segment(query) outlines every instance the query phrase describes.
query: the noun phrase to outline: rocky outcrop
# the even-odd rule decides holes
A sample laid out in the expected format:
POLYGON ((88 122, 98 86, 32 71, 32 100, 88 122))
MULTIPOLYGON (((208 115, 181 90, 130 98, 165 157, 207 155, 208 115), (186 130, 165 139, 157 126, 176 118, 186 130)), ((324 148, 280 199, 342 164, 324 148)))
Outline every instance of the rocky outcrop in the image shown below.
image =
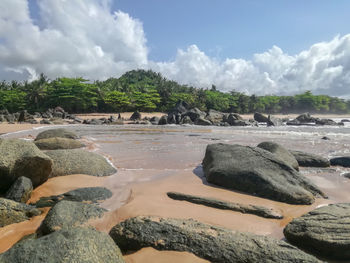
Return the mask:
POLYGON ((246 233, 242 233, 223 228, 201 223, 191 219, 167 219, 156 217, 145 217, 141 216, 125 220, 125 221, 111 228, 110 235, 122 251, 134 250, 138 250, 144 247, 152 247, 159 250, 165 250, 186 251, 213 262, 233 262, 238 263, 269 262, 319 262, 317 259, 284 242, 267 237, 246 233))
POLYGON ((52 159, 38 149, 33 142, 17 139, 0 139, 0 178, 1 182, 0 187, 0 192, 6 192, 16 180, 19 177, 24 175, 30 179, 34 187, 38 186, 46 181, 52 169, 52 159))
POLYGON ((299 170, 299 165, 295 157, 286 149, 282 146, 274 142, 263 142, 259 144, 258 143, 257 147, 261 148, 270 152, 275 155, 275 157, 283 161, 294 169, 299 170))
POLYGON ((104 157, 95 153, 90 152, 78 149, 71 149, 67 150, 52 150, 45 153, 53 160, 52 174, 51 172, 50 177, 54 177, 67 175, 74 174, 85 174, 95 176, 107 176, 115 173, 116 169, 111 166, 104 157))
POLYGON ((33 188, 32 182, 29 178, 21 176, 14 183, 7 192, 5 196, 8 199, 14 200, 14 201, 22 203, 26 203, 29 199, 31 195, 33 188))
POLYGON ((58 202, 62 200, 71 201, 90 203, 97 203, 100 201, 105 200, 111 197, 112 197, 112 192, 106 188, 104 187, 88 187, 84 188, 80 188, 58 195, 57 195, 46 197, 41 197, 35 204, 36 207, 49 207, 53 206, 58 202))
POLYGON ((266 218, 280 219, 284 218, 282 214, 278 212, 268 208, 260 206, 242 204, 222 201, 222 200, 191 195, 175 192, 167 192, 167 196, 175 200, 186 201, 193 203, 224 210, 229 210, 246 214, 251 214, 266 218))
POLYGON ((304 152, 300 151, 290 151, 290 152, 295 158, 300 166, 305 167, 328 167, 330 166, 330 162, 328 159, 318 155, 304 152))
POLYGON ((15 223, 17 223, 28 220, 29 219, 34 216, 40 215, 41 213, 42 212, 38 209, 32 206, 21 203, 15 202, 15 201, 3 198, 0 198, 0 227, 1 227, 15 223))
POLYGON ((318 208, 298 218, 292 220, 284 229, 284 234, 289 241, 297 246, 314 252, 320 255, 333 259, 350 260, 350 203, 346 203, 342 204, 334 204, 318 208))
POLYGON ((4 253, 0 255, 0 263, 18 263, 25 262, 48 263, 46 262, 55 263, 83 262, 85 263, 120 263, 124 262, 123 258, 119 249, 107 234, 88 228, 73 228, 69 229, 63 229, 37 239, 28 239, 20 242, 4 253))
POLYGON ((57 137, 52 137, 54 138, 41 139, 34 142, 37 147, 42 150, 48 150, 67 149, 73 149, 80 148, 85 146, 84 144, 77 140, 67 138, 57 137))
POLYGON ((338 157, 332 158, 330 160, 330 164, 332 165, 336 165, 346 167, 350 167, 350 156, 346 156, 342 157, 338 157))
POLYGON ((208 182, 227 188, 248 193, 278 201, 294 204, 310 204, 314 202, 315 198, 321 196, 326 197, 322 191, 304 176, 300 174, 293 168, 286 164, 271 153, 260 148, 237 145, 220 144, 208 144, 203 162, 203 167, 204 173, 208 182))
POLYGON ((52 208, 48 213, 41 225, 38 231, 41 235, 46 235, 63 228, 67 228, 80 226, 87 222, 90 219, 98 218, 102 216, 107 210, 98 206, 79 202, 70 201, 62 200, 52 207, 52 208))
POLYGON ((56 137, 72 139, 77 139, 78 137, 74 132, 66 130, 67 129, 61 128, 57 128, 59 129, 53 129, 47 130, 42 132, 37 135, 35 141, 43 139, 53 138, 56 137))

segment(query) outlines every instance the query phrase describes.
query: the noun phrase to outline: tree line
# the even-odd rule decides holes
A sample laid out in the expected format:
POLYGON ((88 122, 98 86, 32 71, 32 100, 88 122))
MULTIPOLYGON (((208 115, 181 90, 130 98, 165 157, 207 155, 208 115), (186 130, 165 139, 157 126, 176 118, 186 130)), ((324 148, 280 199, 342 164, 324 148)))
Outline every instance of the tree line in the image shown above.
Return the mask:
POLYGON ((236 112, 241 114, 257 112, 270 113, 299 113, 303 112, 318 113, 350 113, 350 101, 325 95, 314 95, 309 91, 293 96, 280 96, 270 95, 266 96, 248 95, 233 90, 227 93, 219 91, 214 85, 208 88, 196 88, 187 85, 183 85, 165 78, 159 73, 148 70, 134 70, 126 73, 119 78, 110 78, 104 81, 91 81, 81 78, 70 78, 62 77, 51 81, 42 73, 38 79, 31 82, 7 81, 0 82, 0 109, 5 109, 14 112, 26 109, 31 112, 44 111, 49 108, 60 106, 71 113, 106 112, 143 111, 149 112, 154 111, 169 112, 179 100, 185 101, 192 107, 196 107, 204 111, 212 109, 224 112, 236 112))

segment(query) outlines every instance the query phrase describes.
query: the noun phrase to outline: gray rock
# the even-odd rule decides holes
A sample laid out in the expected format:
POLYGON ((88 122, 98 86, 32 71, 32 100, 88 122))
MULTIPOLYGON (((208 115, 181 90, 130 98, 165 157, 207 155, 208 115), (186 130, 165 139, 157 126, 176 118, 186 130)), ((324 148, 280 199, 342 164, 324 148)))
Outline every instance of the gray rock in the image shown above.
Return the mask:
POLYGON ((15 223, 17 223, 28 220, 29 219, 34 216, 40 215, 41 213, 42 212, 38 209, 32 206, 21 203, 15 202, 15 201, 3 198, 0 198, 0 227, 1 227, 15 223))
POLYGON ((167 117, 169 116, 166 115, 165 115, 161 116, 161 118, 159 120, 158 125, 164 125, 168 124, 167 121, 167 117))
POLYGON ((80 188, 58 195, 57 195, 46 197, 41 197, 38 202, 34 205, 39 208, 44 207, 49 207, 53 206, 58 202, 62 200, 71 201, 90 203, 97 203, 100 201, 105 200, 111 197, 112 197, 112 192, 106 188, 104 187, 88 187, 84 188, 80 188))
POLYGON ((160 118, 156 116, 153 116, 150 120, 150 121, 153 125, 157 125, 159 122, 159 120, 160 118))
POLYGON ((211 109, 208 112, 206 117, 205 118, 215 124, 217 124, 223 122, 223 119, 225 114, 221 112, 211 109))
POLYGON ((316 125, 331 125, 329 126, 339 125, 336 122, 331 119, 316 119, 316 122, 315 120, 316 125))
POLYGON ((262 114, 263 113, 255 112, 254 115, 254 120, 258 122, 267 123, 268 121, 268 117, 262 114))
POLYGON ((345 176, 343 177, 350 179, 350 173, 346 173, 342 175, 345 176))
POLYGON ((251 214, 266 218, 281 219, 283 218, 283 215, 275 210, 260 206, 242 204, 222 201, 217 199, 203 197, 179 193, 177 192, 167 192, 167 196, 175 200, 187 201, 192 203, 199 204, 219 209, 228 210, 239 212, 246 214, 251 214))
POLYGON ((212 125, 212 123, 208 120, 205 119, 201 117, 199 117, 194 123, 195 125, 208 126, 212 125))
POLYGON ((130 120, 141 120, 142 117, 140 112, 136 111, 131 115, 130 120))
POLYGON ((300 151, 290 151, 291 154, 295 157, 298 162, 299 165, 303 167, 328 167, 330 166, 330 162, 328 159, 318 155, 304 152, 300 151))
POLYGON ((267 126, 278 126, 282 125, 282 120, 278 118, 274 117, 270 115, 268 117, 267 126))
POLYGON ((315 198, 326 195, 304 176, 300 174, 293 168, 286 164, 271 153, 260 148, 237 145, 231 145, 218 143, 209 145, 208 144, 203 162, 203 167, 204 173, 208 182, 231 189, 245 192, 278 201, 294 204, 310 204, 314 202, 315 198))
POLYGON ((275 155, 277 158, 283 161, 294 169, 299 170, 299 166, 298 162, 292 153, 291 153, 286 149, 282 146, 276 143, 272 142, 263 142, 256 146, 258 147, 268 151, 275 155))
POLYGON ((213 262, 253 263, 258 262, 319 262, 316 258, 303 252, 295 247, 283 241, 273 239, 268 237, 255 235, 248 233, 242 233, 223 228, 201 223, 191 219, 167 219, 156 217, 148 217, 141 216, 128 219, 112 228, 110 232, 110 235, 122 251, 137 250, 146 247, 152 247, 159 250, 165 250, 186 251, 213 262))
POLYGON ((54 124, 52 122, 47 119, 42 119, 41 121, 40 119, 40 124, 50 124, 48 125, 54 124))
POLYGON ((59 129, 52 129, 44 131, 38 134, 35 140, 45 139, 50 138, 57 137, 73 139, 77 139, 78 137, 74 132, 66 130, 67 129, 61 128, 57 128, 59 129))
POLYGON ((0 255, 0 263, 20 263, 24 262, 47 263, 71 263, 75 262, 94 263, 120 263, 124 262, 123 258, 119 249, 108 235, 90 228, 78 228, 63 229, 37 239, 31 239, 20 242, 4 253, 0 255))
POLYGON ((191 121, 194 122, 198 119, 200 118, 204 119, 206 118, 206 114, 207 113, 203 112, 197 108, 194 108, 189 110, 184 113, 182 113, 181 118, 183 118, 187 116, 190 117, 191 121))
POLYGON ((52 150, 45 153, 53 160, 52 174, 51 172, 50 177, 54 177, 67 175, 74 174, 84 174, 96 176, 107 176, 115 173, 116 169, 111 166, 104 157, 95 153, 90 152, 78 149, 71 149, 67 150, 52 150))
POLYGON ((302 114, 297 117, 296 116, 296 120, 297 120, 302 123, 309 123, 316 122, 316 118, 312 117, 309 113, 304 113, 302 114))
POLYGON ((53 206, 51 210, 48 213, 41 225, 38 231, 41 235, 46 235, 63 228, 69 228, 74 227, 81 226, 89 220, 92 219, 100 218, 107 210, 98 206, 79 202, 70 201, 62 200, 53 206))
POLYGON ((334 204, 318 208, 298 218, 292 220, 284 229, 284 233, 288 241, 300 247, 314 252, 319 255, 334 259, 350 260, 350 203, 346 203, 342 204, 334 204))
POLYGON ((188 111, 189 110, 189 106, 185 101, 179 100, 176 104, 174 108, 170 111, 170 113, 179 114, 177 113, 182 114, 188 111))
POLYGON ((190 117, 188 116, 184 116, 181 120, 180 124, 193 124, 193 123, 190 117))
POLYGON ((7 192, 5 196, 8 200, 9 199, 13 200, 17 202, 26 203, 29 199, 31 195, 33 188, 32 181, 28 178, 22 176, 18 178, 7 192))
POLYGON ((42 150, 48 150, 67 149, 73 149, 80 148, 85 146, 84 144, 77 140, 67 138, 57 137, 52 137, 54 138, 41 139, 34 142, 37 147, 42 150))
POLYGON ((34 187, 38 186, 46 181, 52 169, 52 159, 38 149, 33 142, 17 139, 0 139, 0 178, 1 182, 0 187, 0 192, 6 192, 19 176, 24 176, 30 178, 34 187))
POLYGON ((332 165, 336 165, 346 167, 350 167, 350 156, 346 156, 342 157, 338 157, 332 158, 330 160, 330 164, 332 165))

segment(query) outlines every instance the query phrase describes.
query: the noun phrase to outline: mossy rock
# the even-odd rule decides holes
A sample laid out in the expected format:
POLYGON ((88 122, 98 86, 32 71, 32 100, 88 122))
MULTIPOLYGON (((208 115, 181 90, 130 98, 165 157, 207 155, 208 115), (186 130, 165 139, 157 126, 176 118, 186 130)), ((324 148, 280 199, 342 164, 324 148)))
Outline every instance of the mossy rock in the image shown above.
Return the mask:
POLYGON ((55 129, 50 129, 42 132, 38 134, 35 140, 37 141, 38 140, 52 138, 56 137, 72 139, 77 139, 78 137, 78 135, 77 135, 73 132, 63 128, 59 128, 55 129))
POLYGON ((84 144, 77 140, 67 138, 57 137, 52 137, 54 138, 41 139, 34 142, 37 147, 42 150, 48 150, 67 149, 73 149, 80 148, 85 146, 84 144))

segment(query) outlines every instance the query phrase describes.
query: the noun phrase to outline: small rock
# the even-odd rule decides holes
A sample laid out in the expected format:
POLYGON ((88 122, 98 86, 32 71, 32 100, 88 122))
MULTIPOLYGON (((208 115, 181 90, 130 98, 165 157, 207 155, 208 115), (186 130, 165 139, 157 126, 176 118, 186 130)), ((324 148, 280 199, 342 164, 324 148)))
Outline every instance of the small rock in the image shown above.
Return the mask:
POLYGON ((5 197, 8 199, 14 200, 14 201, 22 203, 26 203, 30 198, 33 188, 32 181, 28 178, 22 176, 18 178, 7 192, 5 197))
POLYGON ((295 157, 298 162, 299 166, 306 167, 328 167, 330 166, 330 162, 328 159, 318 155, 304 152, 300 151, 290 151, 291 154, 295 157))

